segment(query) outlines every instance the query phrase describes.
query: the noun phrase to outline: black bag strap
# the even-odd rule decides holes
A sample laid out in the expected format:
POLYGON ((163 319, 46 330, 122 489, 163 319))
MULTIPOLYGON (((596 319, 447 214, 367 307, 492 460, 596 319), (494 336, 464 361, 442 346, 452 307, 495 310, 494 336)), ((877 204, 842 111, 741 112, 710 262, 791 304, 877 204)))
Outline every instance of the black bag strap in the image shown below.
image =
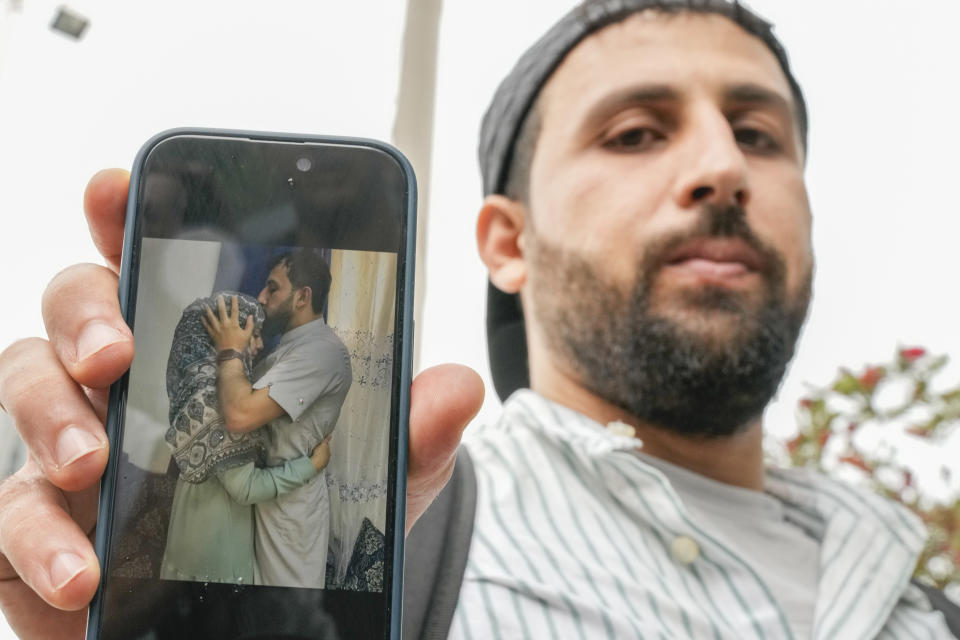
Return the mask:
POLYGON ((922 590, 930 602, 934 610, 940 611, 943 615, 946 621, 947 627, 955 638, 960 638, 960 607, 946 596, 943 592, 936 588, 924 584, 916 580, 910 581, 922 590))
POLYGON ((476 507, 477 485, 473 464, 465 448, 461 447, 458 452, 452 477, 443 490, 406 536, 405 547, 403 590, 402 637, 406 640, 444 640, 448 637, 464 574, 473 530, 476 507))

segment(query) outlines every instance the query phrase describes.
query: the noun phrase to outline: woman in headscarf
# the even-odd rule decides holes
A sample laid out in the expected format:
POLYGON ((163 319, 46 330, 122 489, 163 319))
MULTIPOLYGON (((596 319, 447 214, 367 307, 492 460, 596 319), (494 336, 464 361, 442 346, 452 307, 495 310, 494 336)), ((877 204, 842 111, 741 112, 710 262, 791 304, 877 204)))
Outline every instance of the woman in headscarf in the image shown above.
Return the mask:
POLYGON ((310 457, 296 458, 276 467, 263 467, 266 443, 261 429, 239 434, 227 431, 220 411, 217 390, 217 353, 201 319, 206 309, 214 306, 219 295, 237 296, 240 324, 254 323, 253 337, 243 353, 243 365, 249 377, 253 358, 261 346, 260 331, 265 314, 256 300, 243 294, 227 292, 196 300, 185 309, 175 331, 166 373, 170 427, 165 436, 179 470, 160 578, 168 579, 252 584, 254 553, 253 504, 273 499, 312 480, 329 462, 329 445, 325 440, 313 450, 310 457))

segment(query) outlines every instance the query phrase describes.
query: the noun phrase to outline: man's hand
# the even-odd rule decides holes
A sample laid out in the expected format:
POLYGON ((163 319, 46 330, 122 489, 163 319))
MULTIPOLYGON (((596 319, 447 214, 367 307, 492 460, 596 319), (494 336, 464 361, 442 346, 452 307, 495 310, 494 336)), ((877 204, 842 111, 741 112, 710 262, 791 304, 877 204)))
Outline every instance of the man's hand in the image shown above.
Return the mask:
MULTIPOLYGON (((103 425, 108 386, 130 366, 133 354, 132 334, 122 320, 117 297, 117 284, 129 174, 120 169, 97 173, 86 189, 85 208, 91 234, 108 267, 81 264, 62 271, 49 285, 43 298, 43 315, 49 340, 31 339, 15 343, 0 355, 0 403, 11 416, 30 453, 24 467, 0 486, 0 604, 9 624, 22 639, 83 638, 87 606, 99 581, 99 567, 90 539, 96 520, 98 482, 106 464, 108 447, 103 425)), ((407 532, 449 479, 461 433, 483 403, 483 385, 475 372, 460 365, 443 365, 422 372, 412 384, 408 481, 407 532)))
POLYGON ((483 405, 484 387, 478 374, 467 367, 455 364, 443 364, 424 370, 415 377, 412 383, 409 430, 406 517, 406 534, 445 486, 453 471, 456 451, 463 431, 483 405))
POLYGON ((0 486, 0 604, 11 627, 22 638, 83 638, 87 606, 99 581, 99 566, 89 538, 96 522, 97 486, 108 457, 107 439, 102 424, 106 411, 106 387, 129 367, 133 353, 132 335, 121 318, 116 291, 128 177, 124 171, 98 173, 86 189, 85 206, 93 238, 109 267, 79 264, 58 274, 44 292, 42 309, 49 340, 29 339, 14 343, 0 355, 0 403, 12 418, 30 453, 25 466, 0 486))
POLYGON ((214 313, 212 309, 205 307, 205 315, 201 317, 201 321, 211 338, 218 353, 228 348, 241 352, 249 345, 253 334, 255 324, 249 316, 245 320, 244 327, 239 324, 239 308, 237 296, 232 296, 232 300, 230 314, 227 310, 224 295, 217 298, 218 313, 214 313))

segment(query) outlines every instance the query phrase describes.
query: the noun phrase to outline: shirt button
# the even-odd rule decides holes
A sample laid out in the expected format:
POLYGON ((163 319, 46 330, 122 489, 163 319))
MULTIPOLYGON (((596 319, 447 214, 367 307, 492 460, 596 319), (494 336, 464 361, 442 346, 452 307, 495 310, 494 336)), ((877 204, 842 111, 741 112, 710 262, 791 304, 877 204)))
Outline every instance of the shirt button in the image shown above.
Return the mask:
POLYGON ((671 541, 670 550, 673 557, 677 562, 686 565, 691 565, 698 557, 700 552, 699 547, 695 540, 687 536, 680 536, 671 541))
POLYGON ((301 405, 303 405, 304 401, 301 397, 299 400, 298 398, 298 403, 301 405))
POLYGON ((606 428, 609 433, 615 436, 634 438, 636 434, 636 431, 634 427, 618 420, 607 423, 606 428))

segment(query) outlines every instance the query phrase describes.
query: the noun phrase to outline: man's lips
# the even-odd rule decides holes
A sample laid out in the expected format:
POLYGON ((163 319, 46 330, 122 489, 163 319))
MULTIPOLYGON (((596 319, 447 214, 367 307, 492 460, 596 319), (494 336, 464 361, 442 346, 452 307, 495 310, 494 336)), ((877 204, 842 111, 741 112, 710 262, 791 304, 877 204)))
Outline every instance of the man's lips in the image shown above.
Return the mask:
POLYGON ((700 238, 682 244, 667 254, 662 264, 666 268, 713 280, 721 280, 738 277, 761 271, 764 267, 764 258, 744 241, 738 238, 700 238))

